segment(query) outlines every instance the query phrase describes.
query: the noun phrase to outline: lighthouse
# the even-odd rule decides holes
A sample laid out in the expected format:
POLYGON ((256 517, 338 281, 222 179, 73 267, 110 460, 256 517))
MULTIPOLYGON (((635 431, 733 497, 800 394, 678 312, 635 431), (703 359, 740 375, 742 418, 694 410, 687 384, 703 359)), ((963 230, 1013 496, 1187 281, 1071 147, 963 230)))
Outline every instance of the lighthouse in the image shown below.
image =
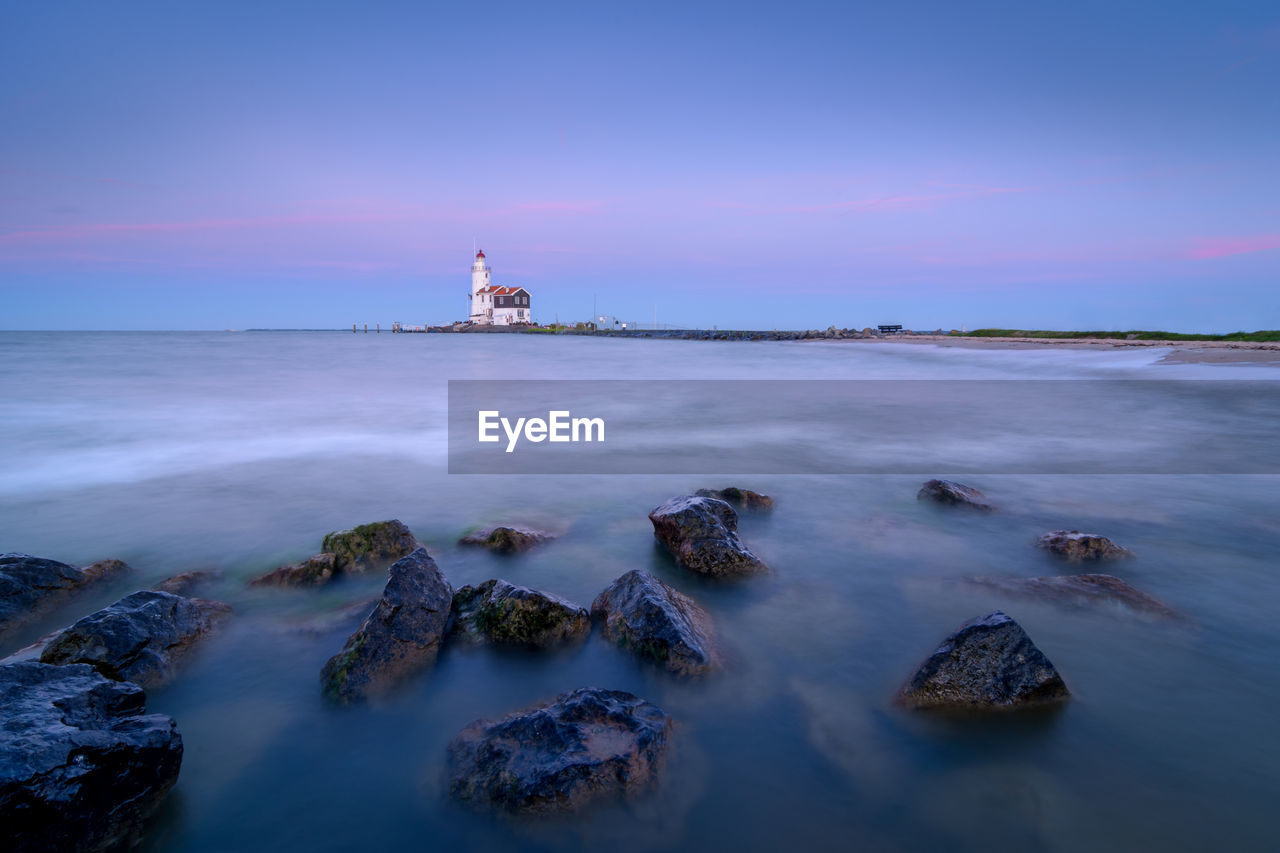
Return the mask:
POLYGON ((471 270, 472 281, 470 295, 469 323, 483 325, 523 325, 531 323, 530 293, 522 287, 495 287, 490 284, 491 271, 483 250, 478 250, 475 256, 471 270))
POLYGON ((476 254, 472 269, 472 285, 471 290, 473 302, 477 293, 490 285, 490 270, 484 253, 481 249, 476 254))
POLYGON ((483 250, 477 250, 471 270, 472 283, 469 298, 470 303, 469 320, 473 322, 485 323, 490 322, 486 315, 485 300, 480 293, 489 287, 491 270, 488 264, 483 250))

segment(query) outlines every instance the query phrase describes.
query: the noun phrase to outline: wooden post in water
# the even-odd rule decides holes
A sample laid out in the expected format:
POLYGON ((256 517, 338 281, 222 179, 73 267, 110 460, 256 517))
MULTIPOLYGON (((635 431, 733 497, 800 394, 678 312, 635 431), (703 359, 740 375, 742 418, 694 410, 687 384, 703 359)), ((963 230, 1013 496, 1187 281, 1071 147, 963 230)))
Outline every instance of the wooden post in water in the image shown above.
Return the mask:
POLYGON ((353 333, 357 333, 357 324, 353 323, 353 333))
POLYGON ((380 334, 380 323, 379 323, 377 324, 376 325, 376 333, 380 334))
POLYGON ((366 322, 363 326, 363 330, 366 335, 367 333, 367 324, 366 322))

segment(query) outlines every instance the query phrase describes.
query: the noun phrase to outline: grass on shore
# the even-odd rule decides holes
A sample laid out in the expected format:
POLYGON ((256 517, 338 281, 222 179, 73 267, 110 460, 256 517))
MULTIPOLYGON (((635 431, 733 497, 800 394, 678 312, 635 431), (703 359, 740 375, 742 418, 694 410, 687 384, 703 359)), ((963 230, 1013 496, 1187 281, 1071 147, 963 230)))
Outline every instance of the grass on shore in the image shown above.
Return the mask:
POLYGON ((1011 337, 1069 339, 1095 339, 1204 341, 1280 342, 1280 330, 1262 330, 1251 332, 1240 331, 1222 335, 1204 334, 1188 334, 1159 331, 1136 330, 1126 331, 1066 331, 999 329, 979 329, 964 333, 971 337, 1011 337))

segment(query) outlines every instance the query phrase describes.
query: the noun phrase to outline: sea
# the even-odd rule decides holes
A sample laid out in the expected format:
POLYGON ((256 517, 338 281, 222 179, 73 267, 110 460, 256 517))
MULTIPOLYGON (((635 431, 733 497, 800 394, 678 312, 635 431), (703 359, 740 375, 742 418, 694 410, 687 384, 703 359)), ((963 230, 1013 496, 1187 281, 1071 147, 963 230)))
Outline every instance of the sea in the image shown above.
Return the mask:
MULTIPOLYGON (((1189 473, 1039 472, 1000 465, 1003 443, 991 442, 963 477, 1000 509, 984 515, 918 501, 921 472, 713 471, 659 465, 629 473, 450 474, 448 447, 449 380, 880 380, 1171 381, 1280 380, 1271 365, 1160 364, 1165 348, 985 350, 878 342, 720 342, 527 335, 355 334, 348 332, 134 333, 0 332, 0 548, 78 564, 118 557, 133 571, 72 598, 3 641, 2 656, 130 592, 186 570, 216 575, 201 594, 230 603, 235 615, 191 655, 173 683, 148 692, 148 709, 175 718, 186 748, 179 781, 142 840, 142 851, 567 850, 1275 850, 1274 807, 1280 796, 1280 479, 1249 471, 1257 440, 1279 439, 1277 422, 1251 406, 1209 407, 1171 389, 1164 415, 1146 422, 1137 444, 1196 426, 1255 439, 1189 473), (308 590, 248 588, 248 579, 317 552, 326 532, 393 517, 407 523, 455 587, 499 577, 586 605, 619 574, 643 568, 698 600, 713 618, 727 661, 722 673, 682 680, 624 653, 595 632, 585 642, 547 654, 446 643, 436 666, 379 700, 341 709, 323 700, 318 676, 385 582, 376 572, 308 590), (583 685, 628 690, 662 707, 674 720, 668 759, 655 787, 631 800, 603 801, 573 816, 510 819, 468 809, 449 798, 446 745, 471 720, 496 718, 583 685), (999 608, 1015 618, 1062 674, 1073 696, 1061 709, 973 716, 902 711, 892 697, 925 657, 958 625, 999 608), (739 535, 773 571, 733 581, 713 581, 680 569, 654 540, 647 513, 669 497, 732 484, 774 496, 771 513, 741 513, 739 535), (1182 614, 1166 620, 1108 605, 1070 607, 965 583, 973 575, 1032 576, 1111 572, 1182 614), (1038 535, 1057 528, 1102 533, 1135 552, 1127 561, 1074 567, 1033 546, 1038 535), (520 524, 556 532, 555 542, 511 558, 457 544, 468 531, 490 524, 520 524)), ((741 441, 769 399, 746 399, 716 441, 741 441)), ((772 412, 771 441, 811 442, 810 426, 772 412)), ((693 405, 652 392, 642 400, 653 412, 693 405)), ((610 414, 614 397, 601 393, 599 413, 610 414)))

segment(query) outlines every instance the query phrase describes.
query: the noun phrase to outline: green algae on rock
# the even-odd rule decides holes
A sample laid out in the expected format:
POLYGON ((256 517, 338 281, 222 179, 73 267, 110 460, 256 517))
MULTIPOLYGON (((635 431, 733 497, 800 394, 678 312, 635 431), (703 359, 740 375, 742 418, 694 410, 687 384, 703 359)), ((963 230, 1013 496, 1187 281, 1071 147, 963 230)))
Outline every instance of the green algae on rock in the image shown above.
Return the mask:
POLYGON ((326 535, 322 542, 322 552, 333 555, 335 572, 358 573, 381 569, 413 552, 419 546, 408 528, 396 518, 357 526, 351 529, 332 532, 326 535))
POLYGON ((591 630, 588 610, 555 595, 515 585, 501 579, 491 579, 477 586, 465 586, 456 592, 453 599, 454 631, 462 636, 496 643, 542 648, 576 640, 585 636, 591 630))

